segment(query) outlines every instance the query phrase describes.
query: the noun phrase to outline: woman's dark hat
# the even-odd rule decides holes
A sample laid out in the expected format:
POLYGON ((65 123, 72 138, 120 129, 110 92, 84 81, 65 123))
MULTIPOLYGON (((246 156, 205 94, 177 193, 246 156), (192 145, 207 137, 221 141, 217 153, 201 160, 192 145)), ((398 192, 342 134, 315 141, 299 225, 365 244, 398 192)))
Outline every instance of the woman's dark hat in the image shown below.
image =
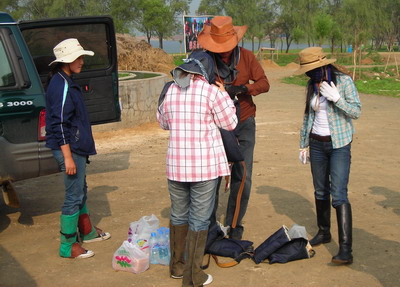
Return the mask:
POLYGON ((207 81, 211 84, 215 82, 214 68, 214 61, 212 57, 207 53, 203 51, 195 51, 190 54, 188 58, 184 60, 185 62, 171 71, 171 75, 173 76, 175 83, 179 85, 181 88, 185 88, 189 86, 190 82, 191 74, 195 74, 203 76, 207 81))

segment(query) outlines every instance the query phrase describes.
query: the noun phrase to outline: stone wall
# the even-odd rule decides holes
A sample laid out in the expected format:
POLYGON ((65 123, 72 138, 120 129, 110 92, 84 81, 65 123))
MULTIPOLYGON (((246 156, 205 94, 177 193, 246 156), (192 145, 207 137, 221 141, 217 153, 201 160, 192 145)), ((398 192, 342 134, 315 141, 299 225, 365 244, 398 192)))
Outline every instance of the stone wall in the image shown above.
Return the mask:
MULTIPOLYGON (((119 80, 119 90, 120 102, 122 107, 121 122, 93 126, 93 131, 102 131, 113 130, 121 128, 129 128, 142 124, 156 121, 156 112, 158 104, 158 99, 163 87, 166 82, 172 79, 165 74, 159 73, 154 73, 160 76, 144 79, 136 79, 132 77, 130 78, 119 80)), ((146 71, 143 73, 152 73, 146 71)))

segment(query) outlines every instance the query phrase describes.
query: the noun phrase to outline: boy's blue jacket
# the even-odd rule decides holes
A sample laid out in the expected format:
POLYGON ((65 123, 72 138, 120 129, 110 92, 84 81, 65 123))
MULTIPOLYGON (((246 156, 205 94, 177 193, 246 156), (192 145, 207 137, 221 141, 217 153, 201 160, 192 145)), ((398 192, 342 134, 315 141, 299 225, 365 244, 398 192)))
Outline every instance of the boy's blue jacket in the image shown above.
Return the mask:
POLYGON ((71 151, 77 154, 85 156, 96 154, 96 150, 91 127, 81 88, 71 80, 72 79, 62 71, 55 74, 52 78, 47 89, 46 96, 46 147, 55 150, 60 149, 61 145, 69 144, 71 151))

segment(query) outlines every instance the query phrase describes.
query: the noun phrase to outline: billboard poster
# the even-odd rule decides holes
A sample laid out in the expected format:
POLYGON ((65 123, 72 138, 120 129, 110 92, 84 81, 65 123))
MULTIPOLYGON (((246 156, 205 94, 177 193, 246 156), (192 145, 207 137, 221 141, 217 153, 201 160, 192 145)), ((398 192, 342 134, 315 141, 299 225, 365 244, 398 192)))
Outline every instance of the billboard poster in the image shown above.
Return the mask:
POLYGON ((198 44, 197 39, 198 34, 202 31, 204 25, 209 25, 209 24, 211 20, 214 16, 190 16, 184 15, 183 17, 184 29, 184 41, 185 53, 191 53, 191 52, 197 49, 201 49, 201 46, 198 44))

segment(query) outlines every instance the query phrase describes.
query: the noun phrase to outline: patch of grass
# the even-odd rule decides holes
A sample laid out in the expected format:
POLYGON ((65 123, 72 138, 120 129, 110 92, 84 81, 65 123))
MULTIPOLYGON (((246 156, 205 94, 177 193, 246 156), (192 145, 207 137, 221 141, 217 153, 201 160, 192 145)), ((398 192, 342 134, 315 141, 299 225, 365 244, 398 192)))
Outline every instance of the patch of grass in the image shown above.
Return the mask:
MULTIPOLYGON (((298 63, 298 53, 293 53, 292 51, 289 53, 281 53, 277 55, 279 56, 274 58, 274 62, 278 64, 280 66, 285 66, 291 62, 298 63)), ((333 58, 337 59, 336 63, 340 65, 353 65, 353 55, 350 53, 335 53, 332 55, 327 51, 325 52, 328 54, 328 58, 333 58)), ((368 58, 371 61, 363 64, 363 65, 368 64, 382 64, 382 57, 379 53, 375 52, 370 52, 367 54, 363 54, 362 58, 363 60, 368 58)), ((269 54, 267 58, 270 58, 269 54)))
POLYGON ((379 95, 395 97, 400 97, 400 77, 397 76, 397 69, 393 66, 389 66, 385 71, 385 67, 378 67, 364 68, 360 71, 362 71, 361 77, 355 81, 358 90, 362 93, 379 95))
POLYGON ((363 56, 364 59, 364 57, 369 58, 376 64, 381 64, 383 60, 383 58, 378 52, 374 51, 369 51, 367 55, 363 56))
POLYGON ((381 78, 383 79, 357 80, 355 82, 356 86, 359 92, 361 93, 370 94, 400 98, 400 81, 396 81, 396 79, 390 78, 381 78))
MULTIPOLYGON (((362 69, 363 75, 364 77, 368 77, 366 76, 368 72, 375 73, 379 73, 381 77, 382 76, 385 77, 391 76, 389 77, 396 77, 397 75, 397 71, 395 66, 388 66, 386 70, 386 72, 384 67, 376 67, 364 68, 362 69)), ((375 74, 374 76, 376 76, 375 74)))
MULTIPOLYGON (((365 68, 361 70, 362 72, 361 77, 355 81, 355 85, 360 93, 368 94, 372 94, 382 96, 388 96, 393 97, 400 98, 400 79, 397 75, 396 71, 394 67, 388 67, 386 73, 384 73, 384 67, 373 67, 369 68, 365 68)), ((306 87, 308 77, 304 75, 299 75, 297 76, 292 76, 282 79, 282 82, 289 84, 294 84, 306 87)))
POLYGON ((155 77, 159 74, 154 73, 138 72, 136 71, 132 73, 118 73, 118 77, 119 79, 130 76, 134 76, 134 79, 138 80, 139 79, 145 79, 155 77))
POLYGON ((284 83, 289 84, 293 84, 303 86, 305 87, 307 84, 309 78, 305 75, 294 75, 296 76, 291 76, 283 78, 282 81, 284 83))
POLYGON ((274 58, 274 62, 280 66, 285 66, 288 64, 293 62, 298 63, 298 53, 287 53, 289 54, 283 53, 285 54, 278 54, 278 56, 274 58))
POLYGON ((353 65, 353 57, 351 53, 339 53, 341 54, 336 54, 331 56, 330 58, 334 58, 338 60, 335 63, 339 65, 353 65))
POLYGON ((185 54, 180 54, 178 55, 174 55, 174 62, 175 66, 178 66, 184 63, 183 59, 186 58, 185 54))

